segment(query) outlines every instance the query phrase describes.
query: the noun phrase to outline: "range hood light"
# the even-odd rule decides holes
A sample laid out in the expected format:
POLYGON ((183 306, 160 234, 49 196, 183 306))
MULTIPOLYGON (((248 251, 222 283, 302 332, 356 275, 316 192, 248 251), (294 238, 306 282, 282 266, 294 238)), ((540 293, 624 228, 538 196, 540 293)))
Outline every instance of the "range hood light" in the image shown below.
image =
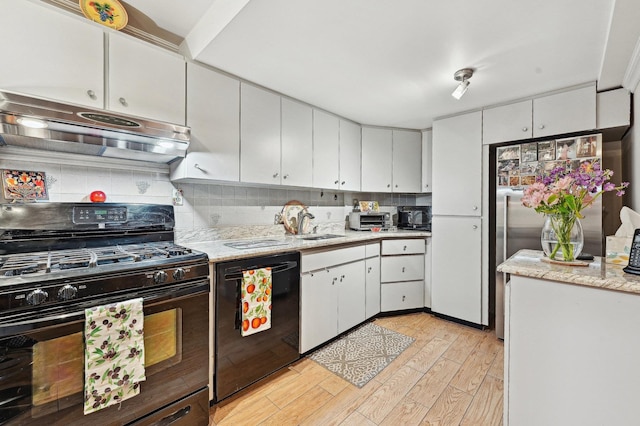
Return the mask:
POLYGON ((24 117, 17 118, 17 123, 25 127, 36 129, 40 129, 47 128, 48 124, 42 120, 24 117))

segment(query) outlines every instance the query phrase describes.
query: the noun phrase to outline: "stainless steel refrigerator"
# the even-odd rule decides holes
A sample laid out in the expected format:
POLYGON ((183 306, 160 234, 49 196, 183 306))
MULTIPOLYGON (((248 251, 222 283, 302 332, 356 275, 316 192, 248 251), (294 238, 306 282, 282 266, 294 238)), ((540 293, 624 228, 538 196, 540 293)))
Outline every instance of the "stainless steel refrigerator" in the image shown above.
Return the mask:
MULTIPOLYGON (((578 163, 585 160, 599 161, 602 154, 602 142, 599 134, 586 137, 512 145, 496 148, 492 155, 496 160, 496 177, 493 187, 495 191, 495 261, 493 269, 495 273, 495 329, 497 338, 504 338, 504 288, 509 279, 509 275, 495 271, 496 267, 521 249, 541 250, 540 234, 545 218, 533 209, 522 205, 523 189, 533 176, 545 168, 549 169, 563 161, 578 163), (558 147, 558 152, 549 153, 548 146, 551 141, 558 147), (593 147, 586 148, 582 146, 594 142, 593 147), (572 149, 567 152, 567 145, 572 149), (536 147, 536 154, 532 153, 536 147)), ((585 217, 581 222, 584 233, 584 243, 583 252, 601 257, 603 249, 602 196, 593 205, 582 212, 585 217)))

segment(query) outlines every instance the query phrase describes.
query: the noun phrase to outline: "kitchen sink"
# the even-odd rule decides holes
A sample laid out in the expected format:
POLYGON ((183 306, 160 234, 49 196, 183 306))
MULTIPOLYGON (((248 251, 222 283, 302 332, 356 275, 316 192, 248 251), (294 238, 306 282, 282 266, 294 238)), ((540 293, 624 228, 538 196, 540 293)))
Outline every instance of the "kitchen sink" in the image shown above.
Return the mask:
POLYGON ((225 243, 226 246, 242 250, 250 249, 263 248, 277 246, 288 245, 288 242, 282 240, 272 239, 262 239, 260 240, 254 240, 240 241, 225 243))
POLYGON ((309 241, 313 241, 329 239, 336 238, 345 237, 345 235, 329 234, 314 234, 312 235, 304 235, 297 237, 300 239, 309 241))

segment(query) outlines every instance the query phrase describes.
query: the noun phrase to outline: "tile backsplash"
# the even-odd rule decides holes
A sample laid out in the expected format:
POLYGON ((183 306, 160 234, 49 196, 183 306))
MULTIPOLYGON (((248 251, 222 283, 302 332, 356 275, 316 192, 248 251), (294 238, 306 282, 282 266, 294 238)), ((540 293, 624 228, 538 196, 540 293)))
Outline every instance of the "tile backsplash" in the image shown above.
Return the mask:
POLYGON ((66 161, 57 154, 49 158, 40 155, 29 161, 19 156, 0 156, 0 169, 15 169, 45 172, 50 202, 86 202, 91 191, 100 190, 107 194, 107 202, 172 204, 174 188, 181 191, 183 204, 175 207, 177 231, 193 231, 198 229, 244 225, 273 225, 275 214, 281 211, 284 204, 291 200, 297 200, 307 205, 315 216, 314 223, 343 222, 355 200, 376 200, 389 211, 398 205, 431 205, 431 195, 343 192, 330 190, 260 187, 244 185, 173 183, 169 179, 169 167, 163 164, 146 167, 128 166, 127 162, 117 164, 95 157, 73 157, 75 161, 66 161))

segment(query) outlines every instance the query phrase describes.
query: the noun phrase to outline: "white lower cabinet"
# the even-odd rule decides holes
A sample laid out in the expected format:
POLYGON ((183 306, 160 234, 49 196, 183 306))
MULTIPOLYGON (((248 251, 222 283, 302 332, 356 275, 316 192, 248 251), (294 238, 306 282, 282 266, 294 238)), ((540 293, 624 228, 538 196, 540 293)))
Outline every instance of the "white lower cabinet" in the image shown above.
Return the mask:
POLYGON ((424 308, 425 278, 425 239, 399 239, 397 240, 383 240, 381 252, 381 311, 386 312, 398 310, 424 308))
POLYGON ((340 266, 333 269, 333 273, 337 277, 336 284, 338 291, 338 304, 337 335, 359 324, 365 320, 365 305, 366 301, 365 268, 365 261, 358 261, 353 263, 340 266))
POLYGON ((302 255, 301 264, 302 268, 301 287, 300 330, 300 352, 303 353, 331 339, 365 320, 365 302, 366 298, 365 273, 365 245, 356 247, 351 247, 302 255))
POLYGON ((367 319, 377 315, 380 311, 381 292, 380 277, 380 243, 370 244, 366 246, 366 254, 367 258, 365 259, 366 279, 366 290, 365 311, 365 315, 367 319))

